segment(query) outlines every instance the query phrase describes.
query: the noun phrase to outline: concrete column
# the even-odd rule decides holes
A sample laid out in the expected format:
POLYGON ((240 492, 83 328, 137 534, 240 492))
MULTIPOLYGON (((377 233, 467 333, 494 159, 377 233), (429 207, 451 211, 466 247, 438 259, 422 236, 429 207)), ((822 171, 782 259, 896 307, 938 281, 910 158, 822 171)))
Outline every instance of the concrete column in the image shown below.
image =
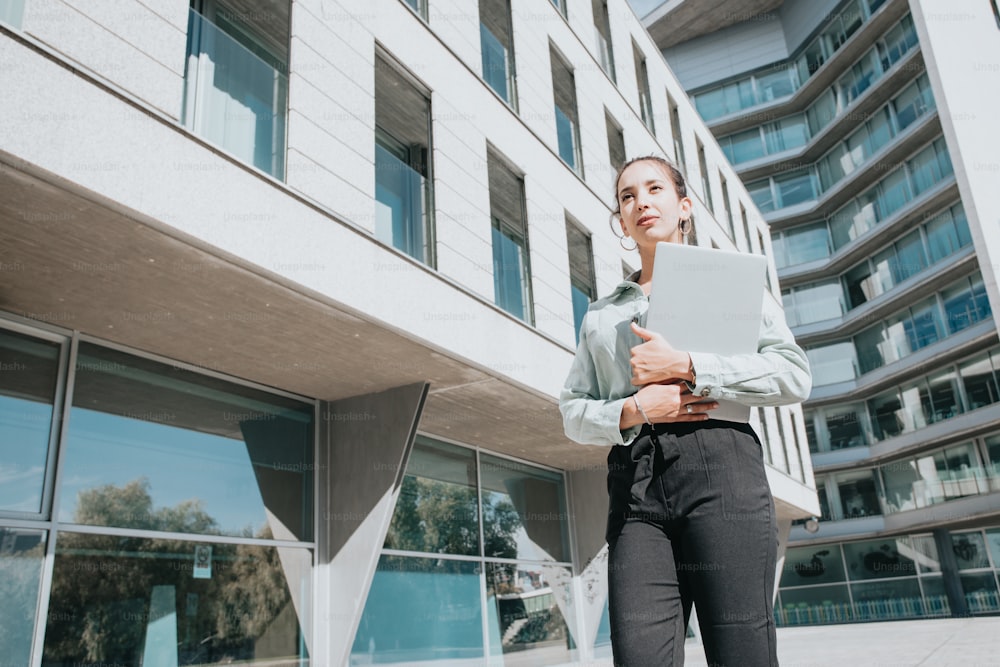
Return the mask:
POLYGON ((969 613, 965 598, 964 592, 958 572, 958 565, 955 556, 951 536, 948 530, 944 528, 937 528, 933 533, 940 563, 945 591, 947 595, 952 617, 968 617, 969 613))
POLYGON ((380 392, 323 404, 320 455, 320 505, 322 509, 317 539, 319 561, 314 589, 318 598, 315 637, 329 638, 313 657, 319 664, 348 665, 351 646, 376 569, 380 553, 391 519, 429 386, 425 383, 417 383, 380 392))

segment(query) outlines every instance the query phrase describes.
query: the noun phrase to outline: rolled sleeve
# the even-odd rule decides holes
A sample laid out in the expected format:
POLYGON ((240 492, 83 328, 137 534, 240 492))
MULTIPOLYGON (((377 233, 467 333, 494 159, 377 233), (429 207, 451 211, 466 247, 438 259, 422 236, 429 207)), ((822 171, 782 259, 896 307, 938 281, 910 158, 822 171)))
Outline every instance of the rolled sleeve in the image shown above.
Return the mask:
POLYGON ((791 404, 805 400, 811 391, 812 379, 807 358, 804 352, 796 343, 780 311, 764 312, 758 344, 758 353, 735 355, 721 355, 699 352, 690 353, 696 380, 691 393, 707 398, 730 400, 753 406, 769 406, 791 404))

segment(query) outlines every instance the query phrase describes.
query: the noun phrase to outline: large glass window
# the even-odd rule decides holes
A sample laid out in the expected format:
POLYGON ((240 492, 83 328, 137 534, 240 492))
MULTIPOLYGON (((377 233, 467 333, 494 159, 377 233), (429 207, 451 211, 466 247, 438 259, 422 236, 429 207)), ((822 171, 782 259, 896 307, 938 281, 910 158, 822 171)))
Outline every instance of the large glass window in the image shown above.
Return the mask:
POLYGON ((285 161, 285 131, 288 93, 289 3, 274 3, 273 10, 236 12, 223 9, 212 0, 194 0, 189 14, 187 56, 181 121, 191 130, 246 162, 279 179, 284 179, 285 161))
MULTIPOLYGON (((78 663, 135 664, 200 665, 236 662, 249 665, 298 664, 309 661, 311 614, 311 551, 304 549, 246 544, 191 542, 174 539, 96 535, 61 532, 57 541, 42 666, 78 663)), ((104 511, 145 511, 133 495, 107 487, 104 511)), ((173 508, 178 517, 195 515, 198 511, 182 503, 173 508)))
POLYGON ((775 190, 777 194, 776 208, 782 208, 791 206, 815 199, 818 194, 818 185, 814 174, 810 168, 793 172, 774 178, 775 190))
POLYGON ((966 246, 971 245, 971 237, 962 205, 959 203, 935 217, 926 226, 926 231, 931 262, 934 263, 966 246))
POLYGON ((567 219, 566 226, 570 278, 575 332, 577 341, 579 340, 580 330, 584 316, 590 304, 596 297, 596 283, 594 273, 592 243, 590 236, 571 221, 567 219))
POLYGON ((379 54, 375 69, 375 113, 376 119, 375 152, 376 195, 375 236, 381 241, 390 244, 422 262, 433 265, 433 218, 431 164, 431 111, 429 98, 396 66, 379 54))
POLYGON ((452 446, 418 437, 411 453, 395 509, 384 544, 384 548, 418 552, 473 556, 480 555, 478 507, 476 488, 476 464, 474 454, 471 450, 452 446))
POLYGON ((844 582, 846 578, 844 564, 839 545, 813 547, 789 547, 786 551, 785 560, 781 578, 782 586, 811 585, 844 582))
POLYGON ((81 343, 78 355, 72 408, 64 453, 58 520, 72 524, 285 540, 312 540, 313 520, 313 406, 87 343, 81 343))
POLYGON ((1000 398, 1000 385, 998 385, 996 373, 992 365, 989 354, 982 354, 959 364, 959 373, 962 379, 964 389, 969 405, 969 409, 976 409, 997 402, 1000 398))
POLYGON ((512 107, 516 108, 515 71, 510 5, 508 0, 479 0, 480 31, 483 78, 498 95, 512 107))
POLYGON ((0 611, 0 656, 6 665, 30 665, 32 642, 46 543, 46 533, 42 531, 0 527, 0 595, 4 601, 0 611))
POLYGON ((763 126, 763 132, 768 154, 778 153, 805 145, 809 138, 808 129, 805 117, 799 114, 783 118, 778 121, 763 126))
POLYGON ((929 189, 947 176, 953 173, 951 162, 943 139, 938 139, 908 161, 908 167, 912 174, 914 195, 919 194, 929 189))
POLYGON ((935 105, 932 91, 926 74, 924 74, 904 89, 893 99, 891 106, 895 114, 897 127, 901 131, 910 125, 928 111, 933 109, 935 105))
POLYGON ((558 152, 563 161, 583 177, 583 165, 581 153, 580 135, 574 72, 571 67, 550 44, 550 53, 551 73, 555 103, 554 110, 556 122, 558 152))
POLYGON ((516 660, 533 665, 566 664, 576 646, 569 621, 574 607, 565 483, 560 473, 418 436, 411 454, 382 555, 353 646, 353 664, 387 663, 406 664, 452 660, 481 661, 484 652, 501 661, 516 660))
POLYGON ((488 154, 488 172, 492 226, 493 263, 495 296, 496 304, 513 315, 529 323, 533 322, 527 226, 524 209, 524 188, 523 179, 494 154, 488 154))
POLYGON ((971 442, 944 448, 916 457, 886 463, 878 467, 885 489, 884 501, 887 513, 911 510, 937 504, 954 498, 988 492, 989 488, 971 442))
POLYGON ((819 223, 795 228, 781 232, 773 237, 775 260, 779 268, 796 265, 829 257, 831 250, 829 231, 824 223, 819 223))
POLYGON ((670 110, 671 124, 671 130, 674 152, 675 164, 682 173, 686 175, 687 171, 682 130, 680 120, 679 107, 668 92, 667 97, 670 110))
POLYGON ((0 329, 0 443, 0 513, 8 512, 33 515, 41 514, 46 472, 48 466, 60 351, 58 344, 0 329))
POLYGON ((788 292, 785 300, 785 312, 789 325, 794 326, 840 317, 846 311, 845 307, 842 288, 839 281, 832 280, 794 288, 788 292))
POLYGON ((414 664, 420 662, 431 664, 437 661, 464 660, 481 661, 484 655, 479 564, 475 562, 383 555, 380 559, 363 611, 352 649, 351 664, 414 664))

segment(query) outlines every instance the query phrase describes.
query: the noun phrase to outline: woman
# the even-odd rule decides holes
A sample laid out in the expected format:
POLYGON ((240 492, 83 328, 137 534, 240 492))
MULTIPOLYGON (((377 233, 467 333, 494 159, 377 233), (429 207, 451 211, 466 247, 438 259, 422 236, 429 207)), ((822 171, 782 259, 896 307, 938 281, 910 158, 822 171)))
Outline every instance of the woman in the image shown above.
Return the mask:
MULTIPOLYGON (((641 157, 627 163, 616 178, 616 212, 623 236, 635 240, 642 268, 619 285, 612 294, 591 304, 582 325, 579 348, 559 401, 567 436, 580 443, 611 446, 608 461, 609 612, 615 665, 634 667, 683 665, 683 645, 692 603, 696 606, 708 664, 749 667, 777 664, 772 604, 777 542, 774 508, 763 465, 760 442, 749 425, 712 419, 716 399, 724 398, 759 406, 795 403, 806 399, 812 383, 805 354, 795 343, 779 311, 765 310, 756 354, 726 356, 677 350, 659 335, 643 329, 657 242, 683 243, 693 224, 683 176, 670 162, 658 157, 641 157)), ((677 289, 698 290, 696 280, 677 289)))

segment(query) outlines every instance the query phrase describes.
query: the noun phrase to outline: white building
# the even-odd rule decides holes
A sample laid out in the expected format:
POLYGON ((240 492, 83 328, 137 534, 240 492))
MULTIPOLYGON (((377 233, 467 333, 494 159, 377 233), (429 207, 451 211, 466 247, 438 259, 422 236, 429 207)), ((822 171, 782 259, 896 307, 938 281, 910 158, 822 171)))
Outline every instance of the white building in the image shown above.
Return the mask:
POLYGON ((1000 137, 994 117, 1000 101, 1000 17, 996 2, 927 0, 754 0, 726 3, 726 12, 707 19, 713 3, 691 0, 653 7, 643 19, 769 223, 787 318, 812 362, 815 388, 803 406, 822 510, 818 531, 793 528, 779 592, 777 621, 794 624, 1000 612, 1000 383, 998 259, 1000 251, 1000 137))
MULTIPOLYGON (((659 153, 678 158, 693 183, 699 244, 771 254, 766 223, 625 0, 560 5, 532 0, 338 2, 334 0, 5 0, 0 10, 0 311, 0 665, 259 663, 333 665, 418 662, 565 664, 606 656, 605 451, 566 441, 556 403, 575 348, 574 324, 589 300, 615 287, 630 261, 608 229, 613 173, 626 156, 659 153)), ((795 518, 818 513, 801 410, 791 407, 756 411, 784 536, 795 518)))

